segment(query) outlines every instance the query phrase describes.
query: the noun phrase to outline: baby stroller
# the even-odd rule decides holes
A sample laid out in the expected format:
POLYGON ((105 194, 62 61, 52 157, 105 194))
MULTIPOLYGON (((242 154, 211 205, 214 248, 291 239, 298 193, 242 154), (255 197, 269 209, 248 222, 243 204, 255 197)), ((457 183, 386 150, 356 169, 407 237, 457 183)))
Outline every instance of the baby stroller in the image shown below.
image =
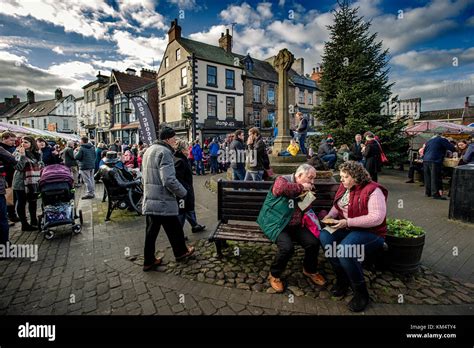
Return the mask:
POLYGON ((50 241, 55 235, 50 229, 52 227, 71 224, 73 233, 77 234, 81 232, 83 221, 82 211, 79 209, 79 216, 76 213, 73 184, 73 177, 70 169, 63 165, 57 164, 47 166, 41 171, 41 175, 39 183, 40 196, 42 200, 42 214, 38 219, 38 225, 40 232, 44 233, 44 237, 50 241), (76 225, 75 220, 79 217, 80 223, 76 225))

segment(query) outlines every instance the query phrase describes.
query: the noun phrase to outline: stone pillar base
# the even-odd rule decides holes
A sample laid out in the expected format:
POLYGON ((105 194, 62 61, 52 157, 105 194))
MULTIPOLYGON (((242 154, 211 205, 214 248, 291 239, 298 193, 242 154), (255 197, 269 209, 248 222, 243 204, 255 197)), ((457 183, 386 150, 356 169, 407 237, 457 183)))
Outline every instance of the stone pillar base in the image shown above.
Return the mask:
POLYGON ((276 155, 278 155, 280 152, 285 151, 290 144, 291 138, 292 140, 291 136, 287 135, 283 135, 283 136, 278 135, 275 140, 272 149, 272 153, 276 155))

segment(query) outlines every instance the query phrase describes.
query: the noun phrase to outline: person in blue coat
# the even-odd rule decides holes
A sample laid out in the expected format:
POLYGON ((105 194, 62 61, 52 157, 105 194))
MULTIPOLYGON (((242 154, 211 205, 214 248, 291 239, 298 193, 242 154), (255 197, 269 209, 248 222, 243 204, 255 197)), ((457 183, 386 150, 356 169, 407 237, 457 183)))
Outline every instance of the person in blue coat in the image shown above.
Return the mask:
POLYGON ((218 162, 218 158, 220 147, 217 138, 214 138, 212 142, 209 147, 210 158, 211 162, 211 174, 218 174, 219 170, 218 162))
POLYGON ((201 148, 199 140, 196 140, 194 145, 192 149, 192 153, 194 157, 196 168, 196 175, 205 175, 205 172, 203 164, 203 155, 202 148, 201 148))
POLYGON ((442 167, 444 158, 446 155, 447 151, 455 152, 454 146, 445 138, 438 134, 429 140, 426 144, 424 152, 423 164, 424 168, 425 195, 434 199, 446 200, 446 198, 441 195, 442 189, 442 167))

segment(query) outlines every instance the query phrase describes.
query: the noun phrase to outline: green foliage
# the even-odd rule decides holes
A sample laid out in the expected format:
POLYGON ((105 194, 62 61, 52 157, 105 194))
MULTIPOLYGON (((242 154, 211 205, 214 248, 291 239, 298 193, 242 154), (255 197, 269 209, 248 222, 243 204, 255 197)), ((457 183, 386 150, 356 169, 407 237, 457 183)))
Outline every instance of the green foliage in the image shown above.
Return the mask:
POLYGON ((403 219, 387 219, 387 233, 396 237, 412 238, 416 238, 421 236, 425 234, 424 230, 420 227, 414 225, 411 221, 403 219))
POLYGON ((358 13, 358 9, 351 8, 346 0, 339 3, 340 8, 334 14, 334 24, 328 27, 330 34, 330 40, 326 42, 322 59, 322 73, 320 83, 322 91, 322 104, 315 109, 314 116, 323 123, 322 131, 326 134, 331 134, 334 138, 336 147, 344 143, 351 144, 354 140, 355 134, 371 131, 378 135, 382 143, 384 151, 389 159, 396 162, 400 160, 401 149, 407 146, 405 141, 401 136, 400 130, 403 125, 399 122, 393 122, 389 111, 381 115, 381 104, 388 102, 391 94, 390 90, 393 85, 388 83, 387 50, 382 50, 382 42, 376 42, 377 34, 371 34, 369 30, 371 25, 370 21, 365 21, 358 13))

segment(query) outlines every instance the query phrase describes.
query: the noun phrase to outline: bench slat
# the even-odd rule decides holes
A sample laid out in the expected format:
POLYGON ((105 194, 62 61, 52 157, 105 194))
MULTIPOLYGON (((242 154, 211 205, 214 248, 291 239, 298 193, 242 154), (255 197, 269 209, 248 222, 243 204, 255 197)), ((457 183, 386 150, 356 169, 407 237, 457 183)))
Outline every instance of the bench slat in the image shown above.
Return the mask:
POLYGON ((264 242, 271 243, 271 242, 266 236, 262 234, 258 235, 248 235, 238 234, 231 232, 223 232, 218 234, 213 238, 216 240, 234 240, 239 241, 260 242, 264 242))

